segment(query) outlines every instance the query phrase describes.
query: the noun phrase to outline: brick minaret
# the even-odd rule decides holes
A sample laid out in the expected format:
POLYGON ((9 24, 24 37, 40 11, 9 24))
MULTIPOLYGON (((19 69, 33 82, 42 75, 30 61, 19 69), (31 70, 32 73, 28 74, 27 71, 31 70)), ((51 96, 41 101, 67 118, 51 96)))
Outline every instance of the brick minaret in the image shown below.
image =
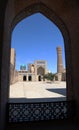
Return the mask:
POLYGON ((57 47, 57 73, 62 73, 63 72, 63 68, 62 55, 62 48, 61 47, 57 47))

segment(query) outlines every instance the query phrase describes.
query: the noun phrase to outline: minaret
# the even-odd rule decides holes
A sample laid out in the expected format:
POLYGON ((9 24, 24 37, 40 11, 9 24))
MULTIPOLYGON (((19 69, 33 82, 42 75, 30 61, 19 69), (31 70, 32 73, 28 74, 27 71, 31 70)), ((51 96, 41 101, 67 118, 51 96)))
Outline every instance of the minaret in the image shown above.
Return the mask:
POLYGON ((13 66, 15 70, 16 60, 16 53, 14 48, 11 48, 11 53, 10 58, 10 62, 13 66))
POLYGON ((61 47, 57 47, 57 73, 62 73, 63 72, 63 68, 62 55, 62 48, 61 47))

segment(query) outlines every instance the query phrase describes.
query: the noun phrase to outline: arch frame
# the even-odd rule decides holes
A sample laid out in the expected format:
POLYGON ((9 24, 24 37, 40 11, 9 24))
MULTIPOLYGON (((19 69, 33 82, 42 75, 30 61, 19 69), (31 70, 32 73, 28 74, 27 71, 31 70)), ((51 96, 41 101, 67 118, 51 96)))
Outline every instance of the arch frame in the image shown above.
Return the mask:
POLYGON ((2 104, 0 106, 0 121, 1 123, 0 128, 3 130, 4 127, 6 122, 6 105, 8 101, 9 93, 9 78, 10 58, 10 54, 11 40, 12 32, 17 23, 26 17, 27 17, 35 13, 41 13, 45 16, 50 20, 56 24, 60 30, 63 36, 64 40, 65 53, 66 63, 66 71, 67 89, 67 100, 71 100, 75 98, 73 98, 74 93, 73 90, 73 74, 72 69, 73 71, 72 63, 72 59, 71 42, 68 30, 66 25, 60 17, 52 10, 46 5, 41 2, 38 1, 31 4, 25 8, 24 8, 17 14, 15 13, 14 6, 14 0, 10 1, 11 0, 7 0, 5 9, 4 10, 4 14, 5 14, 2 18, 2 27, 3 31, 1 36, 2 36, 1 40, 2 42, 0 50, 1 50, 0 52, 1 58, 2 58, 0 62, 1 64, 1 70, 0 68, 1 73, 1 77, 0 82, 1 80, 1 84, 0 91, 1 89, 0 95, 1 99, 0 100, 2 104), (7 61, 6 64, 5 63, 4 65, 5 61, 7 61), (6 54, 6 58, 5 56, 6 54))
POLYGON ((52 10, 47 7, 49 6, 47 6, 43 3, 41 2, 40 2, 33 4, 28 6, 28 7, 25 8, 16 15, 12 21, 11 26, 11 32, 12 32, 14 28, 18 23, 19 22, 25 18, 26 18, 36 13, 40 13, 42 14, 54 23, 60 30, 62 34, 64 41, 65 58, 66 64, 66 82, 67 86, 66 84, 67 92, 67 100, 72 100, 73 98, 73 84, 72 84, 73 82, 72 77, 73 77, 71 72, 72 70, 72 65, 71 67, 72 63, 71 48, 71 43, 68 30, 65 24, 61 18, 52 10))

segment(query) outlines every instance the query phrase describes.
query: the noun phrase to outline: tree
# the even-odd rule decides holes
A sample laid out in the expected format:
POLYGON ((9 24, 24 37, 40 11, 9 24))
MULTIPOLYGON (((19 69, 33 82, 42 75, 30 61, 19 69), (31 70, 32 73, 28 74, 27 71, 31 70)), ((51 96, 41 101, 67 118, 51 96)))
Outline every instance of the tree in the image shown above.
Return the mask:
POLYGON ((53 80, 55 76, 56 75, 52 73, 48 73, 44 75, 43 78, 48 80, 53 81, 53 80))

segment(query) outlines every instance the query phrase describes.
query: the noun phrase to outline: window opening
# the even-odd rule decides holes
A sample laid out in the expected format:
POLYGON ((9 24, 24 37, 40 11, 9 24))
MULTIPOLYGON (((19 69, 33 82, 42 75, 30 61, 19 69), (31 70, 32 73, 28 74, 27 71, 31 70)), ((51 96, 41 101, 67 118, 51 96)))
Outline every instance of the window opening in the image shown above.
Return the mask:
MULTIPOLYGON (((30 98, 37 98, 36 99, 40 98, 42 99, 47 98, 47 99, 51 98, 51 101, 53 98, 57 98, 59 100, 61 99, 66 100, 66 68, 65 64, 64 47, 64 42, 63 37, 60 31, 57 26, 43 15, 39 13, 37 13, 24 19, 20 22, 18 23, 13 32, 12 37, 11 55, 10 62, 10 99, 12 95, 13 96, 11 92, 12 86, 11 84, 15 85, 19 83, 18 82, 22 84, 22 81, 26 81, 27 86, 26 88, 28 89, 28 86, 31 86, 30 88, 31 90, 30 91, 26 90, 29 94, 28 95, 30 96, 26 97, 25 96, 26 100, 30 98), (41 92, 39 89, 42 88, 39 86, 42 85, 43 90, 46 91, 47 93, 47 95, 42 95, 43 96, 38 96, 37 92, 41 94, 41 92), (38 88, 37 89, 39 90, 35 91, 31 89, 33 88, 32 86, 38 86, 34 89, 38 88), (31 97, 30 93, 29 92, 32 91, 34 92, 33 97, 31 97), (60 65, 58 67, 57 65, 57 61, 60 65), (61 60, 63 60, 62 63, 62 68, 61 65, 61 60), (55 94, 56 92, 56 97, 54 96, 55 94), (39 81, 41 81, 41 84, 40 83, 39 81), (36 31, 39 30, 38 32, 36 31), (58 69, 61 68, 63 69, 58 69)), ((19 98, 21 98, 20 96, 19 94, 19 98)))

